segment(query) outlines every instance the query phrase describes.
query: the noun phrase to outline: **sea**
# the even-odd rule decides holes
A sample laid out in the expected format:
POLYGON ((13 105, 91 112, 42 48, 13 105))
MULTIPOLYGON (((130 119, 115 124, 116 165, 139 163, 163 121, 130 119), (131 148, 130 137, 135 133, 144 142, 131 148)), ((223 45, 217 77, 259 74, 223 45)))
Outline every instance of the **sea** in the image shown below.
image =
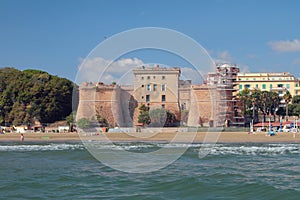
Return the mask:
MULTIPOLYGON (((300 144, 287 144, 283 143, 269 144, 242 143, 228 144, 183 144, 169 145, 170 153, 181 148, 187 148, 184 154, 176 160, 163 168, 149 172, 137 173, 130 173, 115 169, 103 163, 94 157, 81 142, 45 142, 41 143, 35 142, 10 142, 0 144, 0 199, 137 199, 239 199, 300 199, 300 144), (204 156, 199 156, 199 151, 205 149, 208 154, 204 156)), ((129 143, 119 143, 118 147, 130 152, 139 153, 155 151, 163 147, 161 143, 129 143)), ((111 145, 103 144, 103 149, 111 149, 111 145)))

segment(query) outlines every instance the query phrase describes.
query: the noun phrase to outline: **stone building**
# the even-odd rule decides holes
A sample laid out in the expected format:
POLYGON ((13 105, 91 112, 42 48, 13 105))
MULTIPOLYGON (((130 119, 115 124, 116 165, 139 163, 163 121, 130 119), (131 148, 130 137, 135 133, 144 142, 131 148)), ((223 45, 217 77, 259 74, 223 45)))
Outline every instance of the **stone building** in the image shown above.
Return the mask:
POLYGON ((177 114, 180 110, 179 105, 179 78, 181 73, 180 68, 160 68, 158 64, 153 67, 145 67, 137 68, 133 70, 134 78, 134 89, 133 96, 137 101, 139 105, 145 104, 151 108, 163 108, 177 114))
POLYGON ((223 66, 217 68, 217 72, 209 74, 206 83, 199 85, 193 85, 191 80, 180 80, 181 69, 176 67, 170 68, 161 67, 157 65, 153 67, 141 67, 133 69, 134 81, 134 86, 106 85, 102 83, 92 84, 94 83, 83 83, 79 88, 79 104, 76 119, 84 118, 95 119, 98 117, 105 118, 111 126, 132 127, 137 123, 139 112, 139 106, 143 104, 150 107, 150 109, 163 108, 175 114, 178 120, 181 120, 183 112, 187 113, 188 118, 184 125, 193 126, 223 126, 226 120, 234 122, 232 117, 233 109, 232 94, 234 85, 233 78, 236 73, 235 68, 230 68, 223 66), (224 71, 229 70, 223 75, 224 71))

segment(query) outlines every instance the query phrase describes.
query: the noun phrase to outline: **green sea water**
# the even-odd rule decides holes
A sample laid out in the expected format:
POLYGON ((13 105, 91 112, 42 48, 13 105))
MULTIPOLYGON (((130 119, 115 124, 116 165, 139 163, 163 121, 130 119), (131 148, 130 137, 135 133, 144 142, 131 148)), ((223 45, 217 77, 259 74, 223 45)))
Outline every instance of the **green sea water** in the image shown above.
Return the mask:
MULTIPOLYGON (((218 144, 214 146, 197 144, 190 144, 187 152, 172 164, 160 170, 147 173, 138 174, 121 172, 104 165, 93 157, 89 153, 81 143, 0 143, 0 199, 300 199, 300 144, 218 144), (200 159, 198 155, 199 147, 206 148, 210 152, 207 156, 200 159)), ((146 144, 142 143, 124 143, 119 146, 128 151, 145 152, 161 148, 159 143, 146 144)), ((169 148, 183 148, 188 144, 178 144, 169 148)), ((112 148, 108 146, 103 148, 112 148)))

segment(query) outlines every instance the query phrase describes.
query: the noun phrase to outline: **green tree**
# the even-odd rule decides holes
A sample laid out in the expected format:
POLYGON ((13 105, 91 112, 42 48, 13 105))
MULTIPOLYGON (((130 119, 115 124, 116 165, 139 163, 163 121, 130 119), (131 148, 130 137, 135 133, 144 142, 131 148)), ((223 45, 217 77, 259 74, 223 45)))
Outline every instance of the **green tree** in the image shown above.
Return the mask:
POLYGON ((150 108, 149 107, 144 105, 143 103, 139 108, 139 113, 140 111, 138 118, 138 122, 141 123, 146 124, 146 125, 150 124, 151 120, 150 121, 149 110, 150 108))
POLYGON ((74 128, 74 118, 75 114, 72 112, 73 113, 69 113, 71 114, 67 116, 66 119, 67 123, 69 126, 69 131, 72 132, 73 132, 74 128))
POLYGON ((245 115, 250 114, 252 102, 251 101, 250 94, 250 90, 246 88, 247 89, 242 90, 237 96, 238 103, 241 108, 242 115, 245 116, 245 115))
POLYGON ((242 113, 244 117, 247 115, 251 115, 254 121, 258 121, 258 112, 259 110, 263 113, 264 117, 264 121, 266 115, 270 114, 274 115, 276 110, 279 106, 280 101, 279 96, 276 92, 261 91, 256 89, 252 90, 247 89, 243 89, 237 96, 238 103, 242 108, 242 113))
POLYGON ((251 90, 250 99, 251 99, 252 107, 252 120, 253 118, 254 122, 257 122, 258 120, 258 111, 260 106, 262 93, 260 90, 256 89, 253 90, 251 90))
POLYGON ((296 96, 294 96, 292 100, 292 104, 290 105, 289 106, 289 111, 287 111, 291 114, 289 115, 298 116, 300 115, 300 96, 298 95, 296 96))
POLYGON ((72 97, 73 83, 65 78, 60 78, 39 70, 33 70, 31 69, 22 71, 12 68, 0 68, 0 123, 10 123, 17 124, 30 122, 36 119, 46 123, 64 119, 72 112, 72 97))
POLYGON ((300 95, 297 95, 293 97, 292 102, 294 104, 300 104, 300 95))
POLYGON ((176 121, 176 117, 174 113, 172 113, 169 111, 162 108, 160 108, 156 109, 150 110, 149 115, 150 115, 151 123, 150 125, 156 127, 165 127, 174 126, 176 121))
POLYGON ((77 126, 82 129, 85 129, 89 127, 90 125, 90 120, 86 118, 82 118, 78 120, 77 121, 77 126))
POLYGON ((275 113, 275 111, 279 106, 280 101, 278 93, 274 92, 263 91, 260 93, 260 97, 257 99, 259 100, 257 104, 259 108, 262 112, 264 116, 264 121, 266 121, 266 115, 272 114, 273 116, 275 113))
POLYGON ((163 127, 165 124, 167 120, 167 113, 165 109, 151 109, 149 113, 151 121, 151 126, 159 127, 163 127))
POLYGON ((288 110, 288 105, 291 101, 292 100, 292 96, 288 90, 287 90, 284 95, 283 98, 285 100, 286 114, 285 113, 286 117, 286 122, 288 119, 288 115, 289 117, 288 113, 289 109, 288 110))

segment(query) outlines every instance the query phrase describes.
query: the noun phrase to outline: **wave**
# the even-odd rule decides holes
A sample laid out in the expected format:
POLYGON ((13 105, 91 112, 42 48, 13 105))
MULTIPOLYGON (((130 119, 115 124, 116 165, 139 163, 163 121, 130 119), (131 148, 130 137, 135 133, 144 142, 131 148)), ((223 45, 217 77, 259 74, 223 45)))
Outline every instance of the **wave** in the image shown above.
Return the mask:
POLYGON ((14 145, 0 145, 0 152, 13 151, 53 151, 75 150, 78 150, 85 149, 84 145, 80 144, 56 144, 52 143, 54 144, 24 144, 18 145, 20 144, 14 145))
POLYGON ((246 146, 242 145, 238 146, 237 145, 233 146, 225 145, 216 145, 214 146, 210 145, 204 145, 200 147, 200 148, 196 150, 200 152, 203 151, 207 151, 212 155, 273 155, 294 154, 300 154, 300 144, 267 144, 263 145, 252 145, 246 146))
POLYGON ((188 149, 193 152, 204 152, 210 155, 265 155, 300 154, 300 144, 198 144, 176 143, 171 143, 167 144, 161 143, 119 143, 115 144, 91 143, 87 143, 87 145, 81 144, 54 143, 53 143, 48 144, 0 144, 0 152, 9 151, 53 151, 76 150, 85 150, 87 146, 99 149, 106 149, 132 151, 137 151, 141 152, 148 151, 154 151, 163 148, 173 149, 180 148, 184 148, 188 149))
POLYGON ((124 143, 110 144, 92 143, 88 143, 88 146, 98 149, 106 149, 132 151, 141 151, 139 152, 148 151, 154 151, 163 148, 173 149, 180 148, 184 148, 188 149, 193 152, 198 152, 202 153, 204 152, 208 154, 215 155, 267 155, 290 154, 300 154, 300 144, 200 144, 194 143, 190 144, 186 143, 167 143, 169 144, 161 143, 124 143))

